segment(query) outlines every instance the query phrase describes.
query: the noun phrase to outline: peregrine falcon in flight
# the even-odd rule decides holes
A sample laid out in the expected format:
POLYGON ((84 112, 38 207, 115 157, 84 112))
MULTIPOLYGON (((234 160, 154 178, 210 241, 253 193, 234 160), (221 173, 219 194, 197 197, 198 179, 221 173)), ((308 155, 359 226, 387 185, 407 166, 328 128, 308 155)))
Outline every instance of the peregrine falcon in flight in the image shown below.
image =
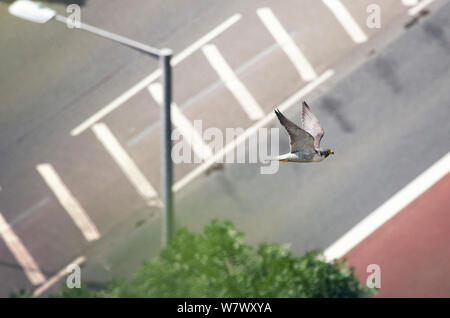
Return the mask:
POLYGON ((318 162, 322 161, 330 155, 335 153, 330 149, 320 149, 320 142, 324 134, 324 132, 317 118, 312 112, 305 101, 302 103, 301 122, 302 129, 288 119, 276 108, 275 113, 281 123, 288 132, 290 141, 290 153, 284 154, 271 159, 283 162, 318 162))

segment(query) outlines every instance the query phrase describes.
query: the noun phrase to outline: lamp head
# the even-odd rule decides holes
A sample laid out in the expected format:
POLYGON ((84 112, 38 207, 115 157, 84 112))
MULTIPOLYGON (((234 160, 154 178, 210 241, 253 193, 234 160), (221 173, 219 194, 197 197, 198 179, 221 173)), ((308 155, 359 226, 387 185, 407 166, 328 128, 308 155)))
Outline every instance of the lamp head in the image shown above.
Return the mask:
POLYGON ((56 15, 56 11, 49 8, 44 7, 41 3, 28 0, 17 0, 10 5, 8 9, 9 13, 15 16, 29 21, 43 24, 47 22, 51 19, 56 15))

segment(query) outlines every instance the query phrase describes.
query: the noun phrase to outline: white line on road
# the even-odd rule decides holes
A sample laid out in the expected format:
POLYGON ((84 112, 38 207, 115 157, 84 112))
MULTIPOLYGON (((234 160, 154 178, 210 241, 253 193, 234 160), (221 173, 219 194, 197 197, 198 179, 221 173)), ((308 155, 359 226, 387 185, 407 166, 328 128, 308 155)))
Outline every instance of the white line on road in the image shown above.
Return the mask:
POLYGON ((97 123, 92 128, 92 130, 98 139, 109 153, 133 186, 146 202, 150 205, 155 205, 158 201, 158 196, 156 191, 137 166, 133 160, 123 148, 107 126, 103 123, 97 123))
POLYGON ((226 86, 238 101, 251 120, 256 120, 261 118, 264 116, 264 112, 254 98, 243 84, 238 78, 235 73, 225 60, 219 51, 216 46, 210 44, 204 46, 202 50, 210 64, 215 70, 226 86))
POLYGON ((230 27, 241 19, 241 14, 235 14, 229 18, 221 24, 212 30, 195 42, 178 54, 173 57, 171 65, 174 66, 202 47, 206 44, 225 31, 230 27))
POLYGON ((354 19, 349 12, 343 5, 339 0, 322 0, 324 4, 328 7, 355 43, 362 43, 367 41, 367 36, 354 19))
POLYGON ((436 0, 422 0, 415 6, 409 9, 408 12, 409 15, 412 16, 416 15, 418 13, 428 6, 433 2, 436 0))
POLYGON ((42 273, 39 267, 31 255, 25 247, 19 238, 12 229, 0 212, 0 235, 4 241, 6 245, 22 268, 25 274, 29 280, 33 285, 38 285, 43 283, 46 279, 42 273))
POLYGON ((51 164, 46 163, 37 165, 36 168, 56 197, 59 202, 67 212, 84 236, 87 241, 91 241, 99 239, 100 237, 99 231, 86 212, 61 179, 51 164))
MULTIPOLYGON (((42 285, 33 292, 33 296, 38 298, 41 294, 47 290, 62 278, 68 274, 67 270, 67 266, 62 269, 55 275, 50 278, 42 285)), ((80 265, 86 260, 84 256, 80 256, 71 262, 68 266, 73 264, 80 265)))
POLYGON ((408 205, 437 182, 444 176, 450 172, 450 153, 447 154, 385 202, 378 208, 361 221, 329 247, 325 250, 324 255, 328 261, 339 258, 343 256, 385 223, 408 205))
MULTIPOLYGON (((257 132, 259 128, 263 127, 275 119, 275 114, 272 112, 254 124, 232 142, 228 143, 225 147, 215 153, 214 156, 204 163, 188 173, 188 174, 174 184, 173 191, 177 192, 207 170, 211 166, 217 162, 226 155, 226 154, 234 149, 244 142, 251 136, 257 132)), ((334 70, 327 70, 315 80, 309 83, 297 92, 292 95, 279 105, 279 110, 283 112, 287 110, 305 96, 334 75, 334 70)))
POLYGON ((418 4, 419 2, 419 0, 402 0, 402 4, 405 6, 414 6, 418 4))
MULTIPOLYGON (((212 152, 210 147, 205 144, 200 134, 191 123, 184 115, 180 110, 177 104, 172 102, 171 107, 171 120, 175 126, 184 137, 184 141, 188 143, 192 148, 195 154, 201 159, 206 160, 212 156, 212 152)), ((162 104, 162 88, 160 83, 152 83, 148 88, 150 93, 157 103, 160 105, 162 104)))
MULTIPOLYGON (((184 110, 190 107, 203 98, 204 98, 210 94, 218 88, 224 86, 223 80, 219 79, 208 86, 193 96, 186 100, 183 104, 179 105, 180 110, 184 110)), ((237 68, 235 69, 235 73, 238 75, 246 71, 246 70, 271 53, 279 47, 278 43, 274 43, 263 50, 250 59, 246 61, 237 68)), ((151 133, 160 126, 161 122, 157 122, 150 125, 145 128, 140 132, 127 141, 127 145, 131 146, 135 145, 140 142, 143 138, 151 133)))
MULTIPOLYGON (((160 77, 161 73, 160 69, 158 69, 146 77, 129 89, 80 124, 71 131, 71 135, 74 136, 78 135, 90 127, 120 106, 144 88, 160 77)), ((235 14, 196 41, 172 58, 171 65, 174 66, 178 64, 183 60, 226 30, 241 19, 241 14, 235 14)))
POLYGON ((281 24, 270 8, 261 8, 257 10, 257 14, 265 26, 288 57, 294 65, 301 77, 305 81, 310 81, 315 79, 317 75, 313 68, 307 59, 281 24))

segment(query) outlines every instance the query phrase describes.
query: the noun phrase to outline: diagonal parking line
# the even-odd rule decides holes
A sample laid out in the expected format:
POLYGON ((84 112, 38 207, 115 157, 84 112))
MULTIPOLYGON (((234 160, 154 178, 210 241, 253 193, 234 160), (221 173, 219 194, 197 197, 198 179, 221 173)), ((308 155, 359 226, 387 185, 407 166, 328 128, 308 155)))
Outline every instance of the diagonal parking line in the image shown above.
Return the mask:
POLYGON ((354 19, 349 12, 339 0, 321 0, 327 6, 349 35, 355 43, 362 43, 367 41, 367 36, 358 24, 354 19))
POLYGON ((97 228, 80 204, 70 191, 50 164, 40 164, 35 167, 41 175, 60 203, 72 219, 84 236, 87 241, 91 241, 99 239, 100 235, 97 228))
POLYGON ((104 123, 98 123, 93 126, 92 130, 97 138, 103 145, 133 186, 149 206, 153 206, 159 204, 158 196, 156 191, 128 154, 122 147, 116 138, 104 123))
POLYGON ((6 245, 22 268, 25 274, 29 280, 33 285, 38 285, 44 283, 46 279, 42 273, 39 267, 31 255, 25 247, 21 241, 4 218, 0 212, 0 235, 4 241, 6 245))
POLYGON ((257 10, 257 14, 265 26, 274 38, 281 48, 289 58, 294 65, 303 80, 307 82, 315 79, 317 75, 313 68, 307 59, 281 24, 270 8, 261 8, 257 10))
MULTIPOLYGON (((113 111, 119 107, 140 91, 144 89, 154 81, 160 77, 161 73, 160 69, 158 69, 146 77, 108 104, 98 111, 70 131, 72 136, 77 136, 113 111)), ((178 64, 203 46, 222 33, 241 19, 241 14, 235 14, 229 18, 179 53, 172 58, 171 65, 174 66, 178 64)))
POLYGON ((425 8, 435 1, 436 0, 423 0, 419 2, 418 3, 417 5, 413 7, 408 10, 408 14, 411 16, 413 16, 417 14, 425 8))
POLYGON ((254 98, 243 84, 238 78, 235 73, 225 60, 219 51, 216 46, 210 44, 204 46, 202 49, 210 64, 215 70, 226 86, 238 101, 251 120, 256 120, 261 118, 264 116, 264 112, 254 98))
MULTIPOLYGON (((209 146, 204 143, 203 139, 200 134, 191 123, 183 114, 175 103, 171 103, 171 119, 173 123, 179 131, 184 138, 184 141, 188 143, 191 147, 195 154, 201 159, 206 160, 212 156, 212 152, 209 146)), ((161 84, 157 83, 153 83, 148 88, 150 93, 157 103, 160 105, 162 104, 162 89, 161 84)))
POLYGON ((402 0, 402 4, 405 6, 414 6, 418 4, 419 2, 419 0, 402 0))

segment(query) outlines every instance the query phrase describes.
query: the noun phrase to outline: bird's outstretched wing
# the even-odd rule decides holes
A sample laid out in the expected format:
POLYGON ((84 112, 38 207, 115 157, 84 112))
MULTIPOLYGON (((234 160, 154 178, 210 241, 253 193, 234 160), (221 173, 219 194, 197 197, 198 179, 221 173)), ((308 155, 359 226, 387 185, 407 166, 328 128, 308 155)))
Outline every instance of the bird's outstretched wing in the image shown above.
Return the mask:
POLYGON ((301 118, 302 128, 312 135, 314 139, 314 145, 315 149, 320 147, 320 142, 324 134, 324 131, 315 115, 312 112, 310 108, 304 100, 302 104, 302 109, 301 118))
POLYGON ((289 135, 290 139, 290 151, 291 153, 299 151, 308 151, 315 152, 314 145, 314 140, 313 136, 293 123, 288 119, 276 108, 275 113, 278 118, 280 122, 286 129, 289 135))

